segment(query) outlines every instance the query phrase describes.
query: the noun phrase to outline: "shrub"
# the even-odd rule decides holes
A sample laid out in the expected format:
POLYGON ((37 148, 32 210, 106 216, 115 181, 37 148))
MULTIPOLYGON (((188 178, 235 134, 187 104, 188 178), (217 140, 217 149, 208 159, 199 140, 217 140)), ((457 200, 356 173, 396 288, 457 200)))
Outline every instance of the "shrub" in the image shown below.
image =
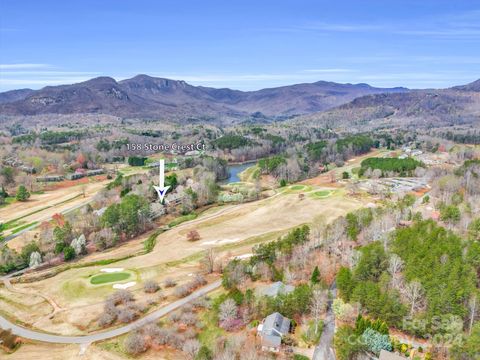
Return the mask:
POLYGON ((75 258, 75 252, 74 248, 70 246, 67 246, 63 248, 64 259, 65 261, 69 261, 75 258))
POLYGON ((110 298, 109 298, 105 301, 104 308, 104 312, 107 313, 116 318, 118 311, 118 310, 114 301, 110 298))
POLYGON ((118 320, 123 323, 128 323, 134 320, 137 316, 136 312, 133 310, 129 308, 125 308, 118 311, 118 320))
POLYGON ((136 355, 145 352, 147 349, 147 344, 145 340, 144 336, 138 333, 132 333, 125 339, 124 343, 124 347, 126 352, 132 355, 136 355))
POLYGON ((153 293, 157 292, 160 288, 160 287, 156 281, 152 280, 149 280, 145 282, 144 287, 144 291, 147 293, 153 293))
POLYGON ((192 339, 196 337, 197 333, 194 328, 190 327, 183 333, 186 339, 192 339))
POLYGON ((20 185, 17 191, 16 195, 16 199, 19 201, 26 201, 30 197, 30 193, 29 193, 24 185, 20 185))
POLYGON ((183 313, 181 314, 188 313, 189 313, 193 311, 193 306, 190 304, 186 304, 179 310, 183 313))
POLYGON ((192 291, 191 287, 187 284, 186 284, 176 288, 174 291, 174 295, 179 298, 182 298, 190 294, 192 291))
POLYGON ((169 319, 170 321, 175 323, 179 321, 181 316, 178 312, 174 312, 169 315, 169 319))
POLYGON ((213 355, 210 349, 204 345, 199 349, 199 350, 196 357, 196 360, 209 360, 213 359, 213 355))
POLYGON ((180 321, 182 323, 189 326, 194 325, 197 321, 197 316, 193 313, 189 312, 191 313, 186 313, 181 316, 180 321))
POLYGON ((169 345, 179 350, 181 350, 183 347, 184 342, 185 344, 185 337, 181 334, 177 333, 173 333, 169 338, 169 345))
POLYGON ((334 313, 337 318, 343 321, 344 321, 348 320, 352 318, 355 310, 354 309, 349 303, 344 303, 342 299, 338 298, 335 298, 333 302, 332 308, 334 313))
POLYGON ((187 240, 192 242, 200 240, 200 235, 197 230, 192 230, 187 233, 187 240))
POLYGON ((196 274, 194 280, 193 278, 192 285, 194 285, 196 287, 202 286, 207 284, 207 281, 204 276, 200 274, 196 274))
POLYGON ((193 360, 196 356, 200 349, 201 345, 199 341, 194 339, 190 339, 185 342, 182 348, 182 351, 186 354, 188 358, 193 360))
POLYGON ((131 166, 144 166, 147 159, 146 157, 141 157, 133 156, 128 158, 128 164, 131 166))
POLYGON ((174 336, 176 335, 174 330, 173 329, 169 329, 159 328, 159 330, 155 337, 152 340, 153 343, 157 345, 161 345, 172 344, 174 336))
POLYGON ((161 291, 157 293, 157 297, 158 301, 162 301, 166 299, 167 296, 162 292, 161 291))
POLYGON ((310 359, 306 356, 299 354, 294 354, 293 360, 308 360, 310 359))
POLYGON ((367 328, 363 334, 362 338, 365 344, 369 350, 378 355, 382 349, 388 351, 392 351, 392 345, 388 335, 383 335, 373 329, 367 328))
POLYGON ((123 289, 119 290, 116 291, 116 292, 109 296, 108 300, 112 301, 116 305, 121 304, 125 304, 134 300, 133 294, 130 291, 123 289))
POLYGON ((173 287, 177 285, 177 284, 173 279, 169 278, 167 278, 164 282, 164 286, 167 288, 173 287))
POLYGON ((459 221, 461 217, 461 213, 459 208, 457 206, 453 205, 448 205, 450 206, 445 206, 441 207, 440 212, 440 220, 455 223, 459 221))
POLYGON ((208 300, 203 297, 201 298, 195 299, 192 303, 192 304, 195 309, 205 308, 209 308, 210 306, 210 304, 208 300))
POLYGON ((105 327, 112 324, 116 319, 116 314, 114 315, 110 312, 104 312, 100 317, 98 320, 98 323, 100 327, 105 327))
POLYGON ((244 325, 241 319, 228 319, 220 322, 220 327, 227 331, 236 331, 238 330, 244 325))
POLYGON ((11 330, 4 330, 0 329, 0 350, 3 354, 2 348, 8 352, 15 350, 15 349, 20 342, 20 340, 16 335, 12 334, 11 330))

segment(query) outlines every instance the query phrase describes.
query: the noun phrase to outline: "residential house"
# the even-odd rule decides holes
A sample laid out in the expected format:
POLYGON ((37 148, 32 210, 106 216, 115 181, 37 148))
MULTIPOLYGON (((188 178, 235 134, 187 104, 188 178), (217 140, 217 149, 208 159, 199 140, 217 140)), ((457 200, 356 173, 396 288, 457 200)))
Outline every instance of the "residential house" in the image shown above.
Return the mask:
POLYGON ((282 338, 290 332, 291 322, 290 320, 279 313, 275 312, 265 318, 262 323, 257 328, 261 341, 262 350, 276 352, 280 351, 282 338))
POLYGON ((94 176, 101 175, 105 173, 105 170, 103 169, 94 169, 92 170, 87 170, 86 173, 87 176, 94 176))
POLYGON ((275 297, 281 294, 286 294, 291 292, 294 291, 295 287, 290 285, 285 285, 282 281, 278 281, 261 290, 261 295, 272 297, 275 297))
POLYGON ((39 182, 59 182, 65 179, 64 178, 64 177, 60 175, 48 175, 46 176, 36 177, 36 181, 39 182))

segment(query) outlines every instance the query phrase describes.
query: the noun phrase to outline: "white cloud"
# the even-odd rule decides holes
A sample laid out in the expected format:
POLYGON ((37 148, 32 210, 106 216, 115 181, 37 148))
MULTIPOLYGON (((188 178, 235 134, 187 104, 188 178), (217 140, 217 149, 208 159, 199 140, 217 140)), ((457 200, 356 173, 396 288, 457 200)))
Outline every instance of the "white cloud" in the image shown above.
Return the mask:
POLYGON ((352 69, 336 68, 328 68, 324 69, 308 69, 304 70, 304 72, 315 73, 348 73, 357 71, 352 69))
POLYGON ((43 76, 47 77, 54 76, 63 76, 84 75, 95 76, 100 74, 102 73, 96 72, 73 71, 4 71, 3 73, 2 71, 2 76, 43 76))
POLYGON ((23 63, 16 63, 14 64, 0 64, 0 70, 14 70, 31 69, 48 68, 51 66, 47 64, 23 63))
POLYGON ((0 87, 5 88, 9 88, 13 89, 17 86, 41 86, 54 85, 71 84, 85 81, 91 79, 91 77, 64 77, 60 78, 40 79, 10 79, 0 78, 0 87))

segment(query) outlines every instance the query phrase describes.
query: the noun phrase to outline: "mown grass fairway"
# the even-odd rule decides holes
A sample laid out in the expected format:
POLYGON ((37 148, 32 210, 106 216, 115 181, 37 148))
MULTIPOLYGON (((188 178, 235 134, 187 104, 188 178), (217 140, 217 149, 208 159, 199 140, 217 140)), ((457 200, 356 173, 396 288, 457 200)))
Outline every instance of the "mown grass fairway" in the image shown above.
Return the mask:
POLYGON ((129 273, 123 272, 120 272, 116 273, 107 273, 93 276, 90 280, 90 284, 96 285, 113 282, 122 281, 127 279, 131 276, 129 273))

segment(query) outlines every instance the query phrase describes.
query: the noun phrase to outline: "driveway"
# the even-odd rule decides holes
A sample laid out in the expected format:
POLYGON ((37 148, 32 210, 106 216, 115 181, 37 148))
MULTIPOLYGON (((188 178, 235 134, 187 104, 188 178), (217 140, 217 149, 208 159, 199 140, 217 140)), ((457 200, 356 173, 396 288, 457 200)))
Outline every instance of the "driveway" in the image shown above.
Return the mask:
POLYGON ((335 319, 332 305, 333 301, 336 297, 337 293, 336 282, 334 281, 330 288, 330 291, 332 295, 332 299, 328 301, 327 314, 324 323, 324 327, 319 343, 315 349, 312 359, 315 360, 336 360, 335 354, 333 350, 333 341, 335 330, 335 319))

